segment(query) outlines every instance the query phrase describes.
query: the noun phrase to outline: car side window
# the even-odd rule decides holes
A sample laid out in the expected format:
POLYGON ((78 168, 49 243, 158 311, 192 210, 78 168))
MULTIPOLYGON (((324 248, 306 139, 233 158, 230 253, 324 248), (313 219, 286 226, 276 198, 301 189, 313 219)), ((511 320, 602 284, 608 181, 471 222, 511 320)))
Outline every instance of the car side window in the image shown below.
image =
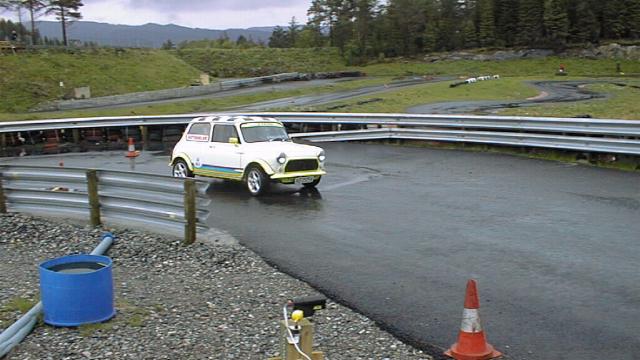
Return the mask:
POLYGON ((234 125, 215 125, 212 140, 212 142, 228 143, 230 138, 238 138, 238 134, 234 125))
POLYGON ((211 125, 207 123, 196 123, 190 127, 186 137, 186 141, 193 141, 208 142, 210 137, 210 133, 211 125))

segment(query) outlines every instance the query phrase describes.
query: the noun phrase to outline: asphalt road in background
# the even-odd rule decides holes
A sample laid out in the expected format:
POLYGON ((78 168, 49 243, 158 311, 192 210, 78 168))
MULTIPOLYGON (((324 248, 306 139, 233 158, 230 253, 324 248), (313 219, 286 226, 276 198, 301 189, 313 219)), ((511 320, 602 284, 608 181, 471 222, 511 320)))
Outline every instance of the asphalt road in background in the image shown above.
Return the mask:
MULTIPOLYGON (((541 95, 528 99, 514 100, 466 101, 444 102, 414 106, 407 109, 407 113, 422 114, 461 114, 465 113, 486 114, 495 113, 496 111, 508 108, 538 106, 542 104, 552 104, 572 102, 578 102, 596 99, 605 99, 609 97, 609 94, 602 94, 584 89, 584 85, 604 83, 616 84, 619 86, 627 86, 609 81, 589 80, 579 80, 577 81, 532 81, 528 83, 540 91, 541 95)), ((471 84, 466 86, 473 87, 475 84, 471 84)))
MULTIPOLYGON (((442 77, 430 79, 425 79, 421 77, 410 77, 404 79, 392 81, 384 85, 367 86, 360 88, 329 93, 305 95, 278 99, 240 106, 232 109, 232 111, 261 111, 292 106, 315 106, 366 95, 381 93, 421 84, 451 80, 453 77, 442 77)), ((318 79, 306 81, 286 81, 282 82, 227 90, 216 93, 188 97, 148 101, 135 102, 124 104, 102 106, 87 108, 124 108, 138 106, 146 106, 200 100, 225 98, 235 96, 250 95, 269 92, 282 91, 319 87, 345 82, 369 79, 363 76, 356 78, 318 79)))
MULTIPOLYGON (((295 187, 277 186, 270 195, 252 199, 241 185, 214 180, 208 192, 213 200, 209 224, 227 231, 276 266, 376 320, 406 340, 436 352, 454 342, 460 325, 466 279, 478 279, 483 325, 490 342, 513 359, 637 359, 640 354, 640 270, 640 174, 515 157, 507 155, 362 144, 326 144, 329 174, 319 183, 318 192, 301 191, 295 187)), ((128 162, 119 151, 114 157, 104 153, 65 156, 66 165, 128 169, 128 162)), ((169 174, 166 157, 143 156, 136 170, 169 174)), ((13 159, 8 162, 34 163, 56 165, 61 156, 13 159)))
POLYGON ((431 83, 448 81, 454 79, 453 77, 444 77, 430 78, 426 79, 422 77, 411 77, 400 80, 392 81, 387 84, 370 86, 355 89, 322 94, 316 94, 270 100, 253 104, 243 105, 232 110, 236 111, 240 110, 245 111, 264 111, 289 107, 314 106, 323 105, 367 95, 379 94, 417 85, 421 85, 431 83))

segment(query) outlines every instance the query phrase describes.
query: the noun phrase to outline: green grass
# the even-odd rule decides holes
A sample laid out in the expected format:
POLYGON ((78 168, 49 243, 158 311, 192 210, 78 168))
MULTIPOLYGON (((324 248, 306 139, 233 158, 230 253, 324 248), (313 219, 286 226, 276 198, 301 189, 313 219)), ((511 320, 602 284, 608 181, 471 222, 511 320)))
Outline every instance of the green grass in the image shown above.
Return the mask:
POLYGON ((189 64, 216 77, 247 77, 258 76, 289 72, 318 72, 343 70, 347 68, 337 49, 333 48, 301 49, 255 48, 247 49, 192 49, 176 50, 175 54, 189 64))
POLYGON ((277 99, 312 94, 320 94, 338 91, 343 91, 390 82, 391 78, 376 78, 374 79, 361 79, 349 81, 345 81, 327 85, 289 90, 264 92, 248 95, 235 96, 213 99, 206 99, 126 108, 77 110, 61 112, 41 113, 24 113, 18 114, 0 113, 0 121, 9 121, 83 117, 112 116, 147 115, 172 114, 219 111, 253 103, 277 99))
POLYGON ((418 85, 394 91, 364 96, 340 102, 308 108, 296 107, 279 110, 298 111, 329 111, 339 106, 339 112, 400 113, 405 112, 408 107, 429 103, 451 101, 517 99, 522 99, 538 95, 538 90, 524 83, 525 80, 534 80, 525 78, 503 78, 500 80, 480 82, 475 84, 453 88, 448 87, 451 82, 443 82, 418 85))
POLYGON ((37 300, 18 297, 15 297, 10 300, 0 311, 5 312, 14 312, 16 311, 21 313, 25 313, 33 307, 37 302, 37 300))
MULTIPOLYGON (((640 120, 640 89, 631 87, 624 87, 611 84, 594 84, 588 86, 588 89, 597 92, 610 94, 611 98, 583 102, 560 104, 549 104, 532 107, 526 107, 502 110, 500 115, 510 115, 544 117, 573 117, 577 115, 589 115, 595 118, 610 118, 619 119, 640 120)), ((630 84, 640 85, 640 82, 636 81, 630 84)))
POLYGON ((0 56, 0 112, 12 113, 25 111, 41 102, 60 99, 72 92, 75 87, 90 86, 93 97, 133 92, 154 90, 186 86, 199 77, 200 71, 194 68, 167 52, 152 50, 127 50, 121 53, 106 49, 84 50, 75 53, 59 52, 42 52, 0 56), (64 89, 59 86, 59 82, 64 82, 64 89))
MULTIPOLYGON (((393 77, 412 75, 429 76, 445 75, 462 77, 486 74, 500 74, 504 78, 498 82, 489 82, 449 89, 447 83, 432 84, 350 100, 337 104, 348 106, 340 111, 357 112, 403 112, 407 107, 431 102, 473 100, 519 99, 537 95, 536 91, 521 82, 527 79, 569 79, 554 76, 559 64, 565 64, 571 77, 616 77, 616 60, 569 59, 553 57, 542 59, 524 59, 504 61, 445 61, 434 63, 426 63, 413 60, 373 64, 362 67, 347 67, 336 49, 253 49, 193 49, 174 51, 146 50, 128 50, 119 55, 112 50, 88 50, 73 54, 62 52, 44 52, 0 57, 0 120, 16 120, 75 117, 164 114, 217 111, 257 102, 289 97, 338 91, 387 82, 393 77), (61 80, 66 83, 65 89, 87 85, 92 86, 92 96, 99 96, 183 86, 195 79, 201 70, 220 76, 251 76, 291 71, 314 72, 346 69, 361 70, 379 79, 346 82, 330 86, 271 92, 222 98, 113 109, 83 110, 49 113, 26 113, 27 109, 42 101, 62 98, 65 92, 57 84, 61 80), (383 100, 366 104, 357 104, 373 98, 383 100)), ((613 91, 617 95, 609 101, 572 104, 565 107, 560 106, 513 110, 504 113, 536 113, 547 116, 564 116, 587 113, 597 116, 628 118, 637 118, 637 89, 624 93, 613 87, 593 86, 595 90, 613 91)), ((640 74, 640 61, 621 61, 622 69, 628 74, 640 74)), ((309 110, 327 110, 330 105, 309 110)))
POLYGON ((15 320, 15 313, 23 314, 29 311, 37 302, 37 296, 35 299, 18 297, 14 297, 1 307, 0 308, 0 329, 5 328, 11 323, 15 320))

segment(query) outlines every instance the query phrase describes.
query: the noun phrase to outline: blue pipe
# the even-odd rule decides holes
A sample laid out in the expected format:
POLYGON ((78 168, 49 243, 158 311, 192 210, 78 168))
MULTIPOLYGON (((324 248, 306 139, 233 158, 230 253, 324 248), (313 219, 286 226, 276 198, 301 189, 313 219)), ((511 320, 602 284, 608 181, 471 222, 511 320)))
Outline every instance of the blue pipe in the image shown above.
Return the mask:
MULTIPOLYGON (((0 358, 4 357, 10 350, 18 344, 31 332, 37 321, 37 319, 43 308, 42 302, 39 302, 18 320, 0 334, 0 358)), ((107 233, 103 234, 101 242, 91 253, 91 255, 103 255, 108 250, 115 240, 115 236, 111 233, 107 233)))

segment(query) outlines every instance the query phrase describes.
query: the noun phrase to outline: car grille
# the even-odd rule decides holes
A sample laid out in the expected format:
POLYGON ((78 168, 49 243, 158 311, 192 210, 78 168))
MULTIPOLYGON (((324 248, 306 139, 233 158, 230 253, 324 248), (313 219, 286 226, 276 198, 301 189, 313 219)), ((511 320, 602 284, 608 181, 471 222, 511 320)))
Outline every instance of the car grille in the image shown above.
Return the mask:
POLYGON ((286 164, 285 172, 292 172, 305 171, 318 170, 318 161, 315 159, 303 159, 301 160, 291 160, 286 164))

